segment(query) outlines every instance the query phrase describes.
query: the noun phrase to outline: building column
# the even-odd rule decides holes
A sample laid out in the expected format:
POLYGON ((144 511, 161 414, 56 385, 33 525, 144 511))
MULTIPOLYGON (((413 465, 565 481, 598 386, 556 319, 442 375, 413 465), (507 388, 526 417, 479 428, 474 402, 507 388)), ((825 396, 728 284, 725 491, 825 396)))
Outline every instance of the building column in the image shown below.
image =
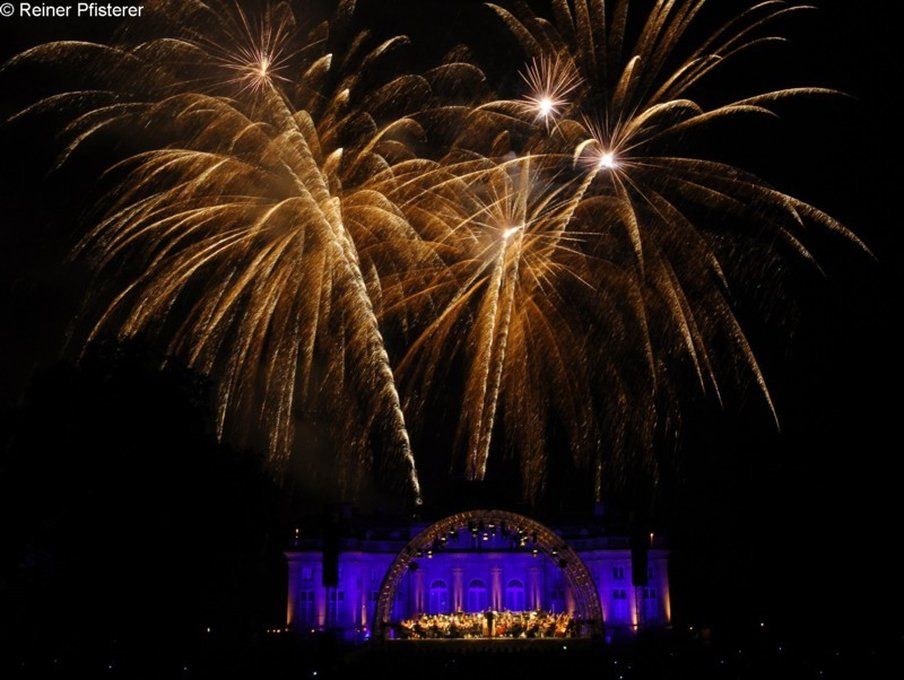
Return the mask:
POLYGON ((424 577, 423 572, 419 569, 413 573, 415 582, 414 587, 414 601, 415 613, 420 613, 425 611, 424 604, 424 577))
POLYGON ((360 569, 356 584, 356 596, 357 602, 355 603, 356 617, 357 619, 356 624, 363 626, 367 626, 368 622, 367 609, 367 592, 363 575, 363 569, 360 569))
POLYGON ((542 602, 540 590, 540 575, 541 569, 538 567, 530 567, 528 571, 529 576, 528 583, 529 581, 528 600, 530 609, 534 610, 542 608, 542 602))
POLYGON ((288 628, 294 628, 296 624, 295 614, 298 609, 299 588, 300 572, 301 566, 299 562, 290 558, 288 562, 288 582, 286 623, 288 628))
POLYGON ((322 570, 318 565, 317 570, 314 590, 316 617, 317 626, 323 628, 326 624, 327 607, 326 594, 326 589, 322 584, 322 570))
POLYGON ((671 624, 671 607, 667 563, 663 560, 659 569, 661 575, 660 578, 660 584, 663 612, 665 619, 665 624, 671 624))
POLYGON ((640 587, 633 585, 627 589, 629 598, 630 616, 632 628, 635 631, 639 630, 642 626, 642 619, 640 611, 640 604, 638 594, 640 587))
POLYGON ((671 615, 671 609, 668 584, 668 566, 665 560, 658 556, 650 559, 650 565, 652 569, 652 577, 650 585, 656 589, 657 595, 655 600, 654 621, 649 621, 648 624, 657 625, 662 625, 670 623, 671 615))
POLYGON ((452 572, 453 576, 452 581, 453 585, 452 594, 452 610, 456 612, 463 610, 463 571, 462 567, 453 567, 452 572))
POLYGON ((501 575, 502 569, 498 565, 491 568, 491 591, 490 608, 497 611, 502 609, 502 580, 501 575))

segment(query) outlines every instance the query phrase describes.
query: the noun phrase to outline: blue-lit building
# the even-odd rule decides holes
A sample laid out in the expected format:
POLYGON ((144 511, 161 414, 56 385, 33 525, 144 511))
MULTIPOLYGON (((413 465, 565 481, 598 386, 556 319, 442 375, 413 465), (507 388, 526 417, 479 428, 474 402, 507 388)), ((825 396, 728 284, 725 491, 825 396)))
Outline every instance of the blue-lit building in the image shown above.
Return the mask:
MULTIPOLYGON (((533 546, 525 537, 505 535, 490 523, 490 528, 473 526, 449 533, 429 548, 416 551, 392 593, 391 617, 395 622, 422 613, 543 610, 555 612, 575 611, 575 596, 555 556, 533 546)), ((367 638, 372 630, 382 583, 394 560, 413 545, 409 542, 429 525, 415 524, 405 527, 371 527, 334 542, 330 549, 335 555, 338 572, 325 580, 337 585, 324 586, 324 554, 322 541, 299 534, 286 555, 288 562, 288 627, 296 632, 339 631, 350 637, 367 638)), ((607 637, 629 635, 639 630, 664 627, 671 621, 667 550, 662 541, 651 534, 642 560, 633 560, 630 542, 625 536, 611 535, 591 522, 584 526, 551 527, 551 532, 581 560, 595 585, 607 637), (641 563, 647 574, 634 574, 632 568, 641 563)))

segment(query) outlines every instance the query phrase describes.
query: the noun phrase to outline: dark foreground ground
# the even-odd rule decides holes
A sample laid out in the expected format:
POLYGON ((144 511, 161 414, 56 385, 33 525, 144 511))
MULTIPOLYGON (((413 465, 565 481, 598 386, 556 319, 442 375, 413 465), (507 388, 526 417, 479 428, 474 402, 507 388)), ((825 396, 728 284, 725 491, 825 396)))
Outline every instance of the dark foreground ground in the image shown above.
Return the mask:
POLYGON ((825 644, 784 642, 765 628, 741 638, 715 635, 709 630, 675 632, 618 645, 591 645, 584 641, 529 641, 525 644, 466 644, 427 640, 427 644, 396 644, 347 646, 327 636, 302 640, 283 634, 262 636, 246 644, 204 633, 195 649, 177 658, 163 646, 156 653, 152 645, 132 652, 112 641, 105 659, 68 649, 47 658, 22 658, 0 669, 0 678, 72 677, 183 678, 318 678, 416 678, 420 680, 491 678, 552 678, 589 677, 605 680, 677 679, 700 680, 711 678, 754 679, 808 679, 900 677, 904 663, 904 638, 878 633, 872 643, 825 644))

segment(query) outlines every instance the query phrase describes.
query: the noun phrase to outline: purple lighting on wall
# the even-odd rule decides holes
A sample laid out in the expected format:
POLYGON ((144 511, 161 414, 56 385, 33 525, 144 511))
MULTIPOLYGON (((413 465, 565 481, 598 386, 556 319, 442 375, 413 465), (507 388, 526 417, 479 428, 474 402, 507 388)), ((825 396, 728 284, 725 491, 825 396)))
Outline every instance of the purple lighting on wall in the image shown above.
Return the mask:
MULTIPOLYGON (((426 548, 411 554, 394 594, 391 618, 394 622, 422 613, 481 612, 488 609, 518 611, 541 609, 554 612, 575 612, 575 595, 563 572, 566 561, 557 549, 538 549, 536 537, 495 523, 442 533, 426 548)), ((410 540, 424 526, 383 528, 369 531, 364 538, 345 540, 339 555, 339 580, 335 589, 321 586, 322 552, 316 540, 297 540, 286 554, 289 563, 287 623, 296 632, 336 630, 351 638, 366 639, 373 629, 380 588, 389 567, 410 540)), ((593 527, 578 527, 556 532, 586 566, 595 586, 607 635, 667 625, 670 619, 667 570, 668 551, 654 544, 649 551, 645 586, 634 586, 631 553, 627 538, 605 534, 593 527)))

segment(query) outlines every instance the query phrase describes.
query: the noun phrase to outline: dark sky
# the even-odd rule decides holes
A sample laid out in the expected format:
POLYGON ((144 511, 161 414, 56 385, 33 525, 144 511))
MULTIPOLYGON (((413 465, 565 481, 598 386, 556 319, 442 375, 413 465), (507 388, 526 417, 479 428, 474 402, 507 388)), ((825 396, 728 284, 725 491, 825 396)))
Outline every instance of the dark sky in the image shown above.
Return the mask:
MULTIPOLYGON (((899 627, 904 599, 897 583, 902 463, 899 440, 901 372, 899 332, 892 329, 901 308, 900 176, 895 146, 901 130, 893 104, 900 94, 900 61, 892 46, 899 38, 889 2, 819 1, 820 11, 786 24, 793 42, 755 66, 744 66, 722 86, 818 84, 846 91, 852 98, 783 106, 781 120, 759 126, 743 137, 715 138, 718 150, 786 191, 826 210, 857 232, 875 251, 872 260, 839 239, 814 236, 813 244, 826 276, 800 268, 778 289, 748 281, 755 304, 741 311, 775 397, 783 428, 777 433, 755 397, 737 400, 722 411, 705 404, 690 405, 685 420, 681 467, 661 498, 658 519, 675 544, 674 594, 676 615, 689 619, 772 615, 791 625, 813 619, 842 626, 899 627)), ((52 408, 61 404, 41 392, 58 390, 48 373, 60 358, 68 324, 81 299, 84 274, 62 262, 77 230, 71 211, 88 177, 68 178, 64 187, 42 176, 49 152, 44 140, 2 136, 0 173, 0 405, 4 438, 22 418, 23 403, 50 403, 36 427, 52 429, 60 422, 52 408)), ((409 32, 425 59, 462 39, 472 41, 490 71, 505 72, 513 50, 478 2, 403 0, 382 3, 361 1, 362 13, 383 30, 409 32)), ((85 25, 0 20, 0 59, 46 38, 85 34, 85 25)), ((94 23, 86 31, 102 38, 108 24, 94 23)), ((21 94, 1 90, 4 107, 21 94)), ((136 381, 152 380, 140 371, 133 374, 136 381)), ((139 418, 136 427, 155 428, 139 418)), ((90 427, 79 441, 90 440, 90 427)))

